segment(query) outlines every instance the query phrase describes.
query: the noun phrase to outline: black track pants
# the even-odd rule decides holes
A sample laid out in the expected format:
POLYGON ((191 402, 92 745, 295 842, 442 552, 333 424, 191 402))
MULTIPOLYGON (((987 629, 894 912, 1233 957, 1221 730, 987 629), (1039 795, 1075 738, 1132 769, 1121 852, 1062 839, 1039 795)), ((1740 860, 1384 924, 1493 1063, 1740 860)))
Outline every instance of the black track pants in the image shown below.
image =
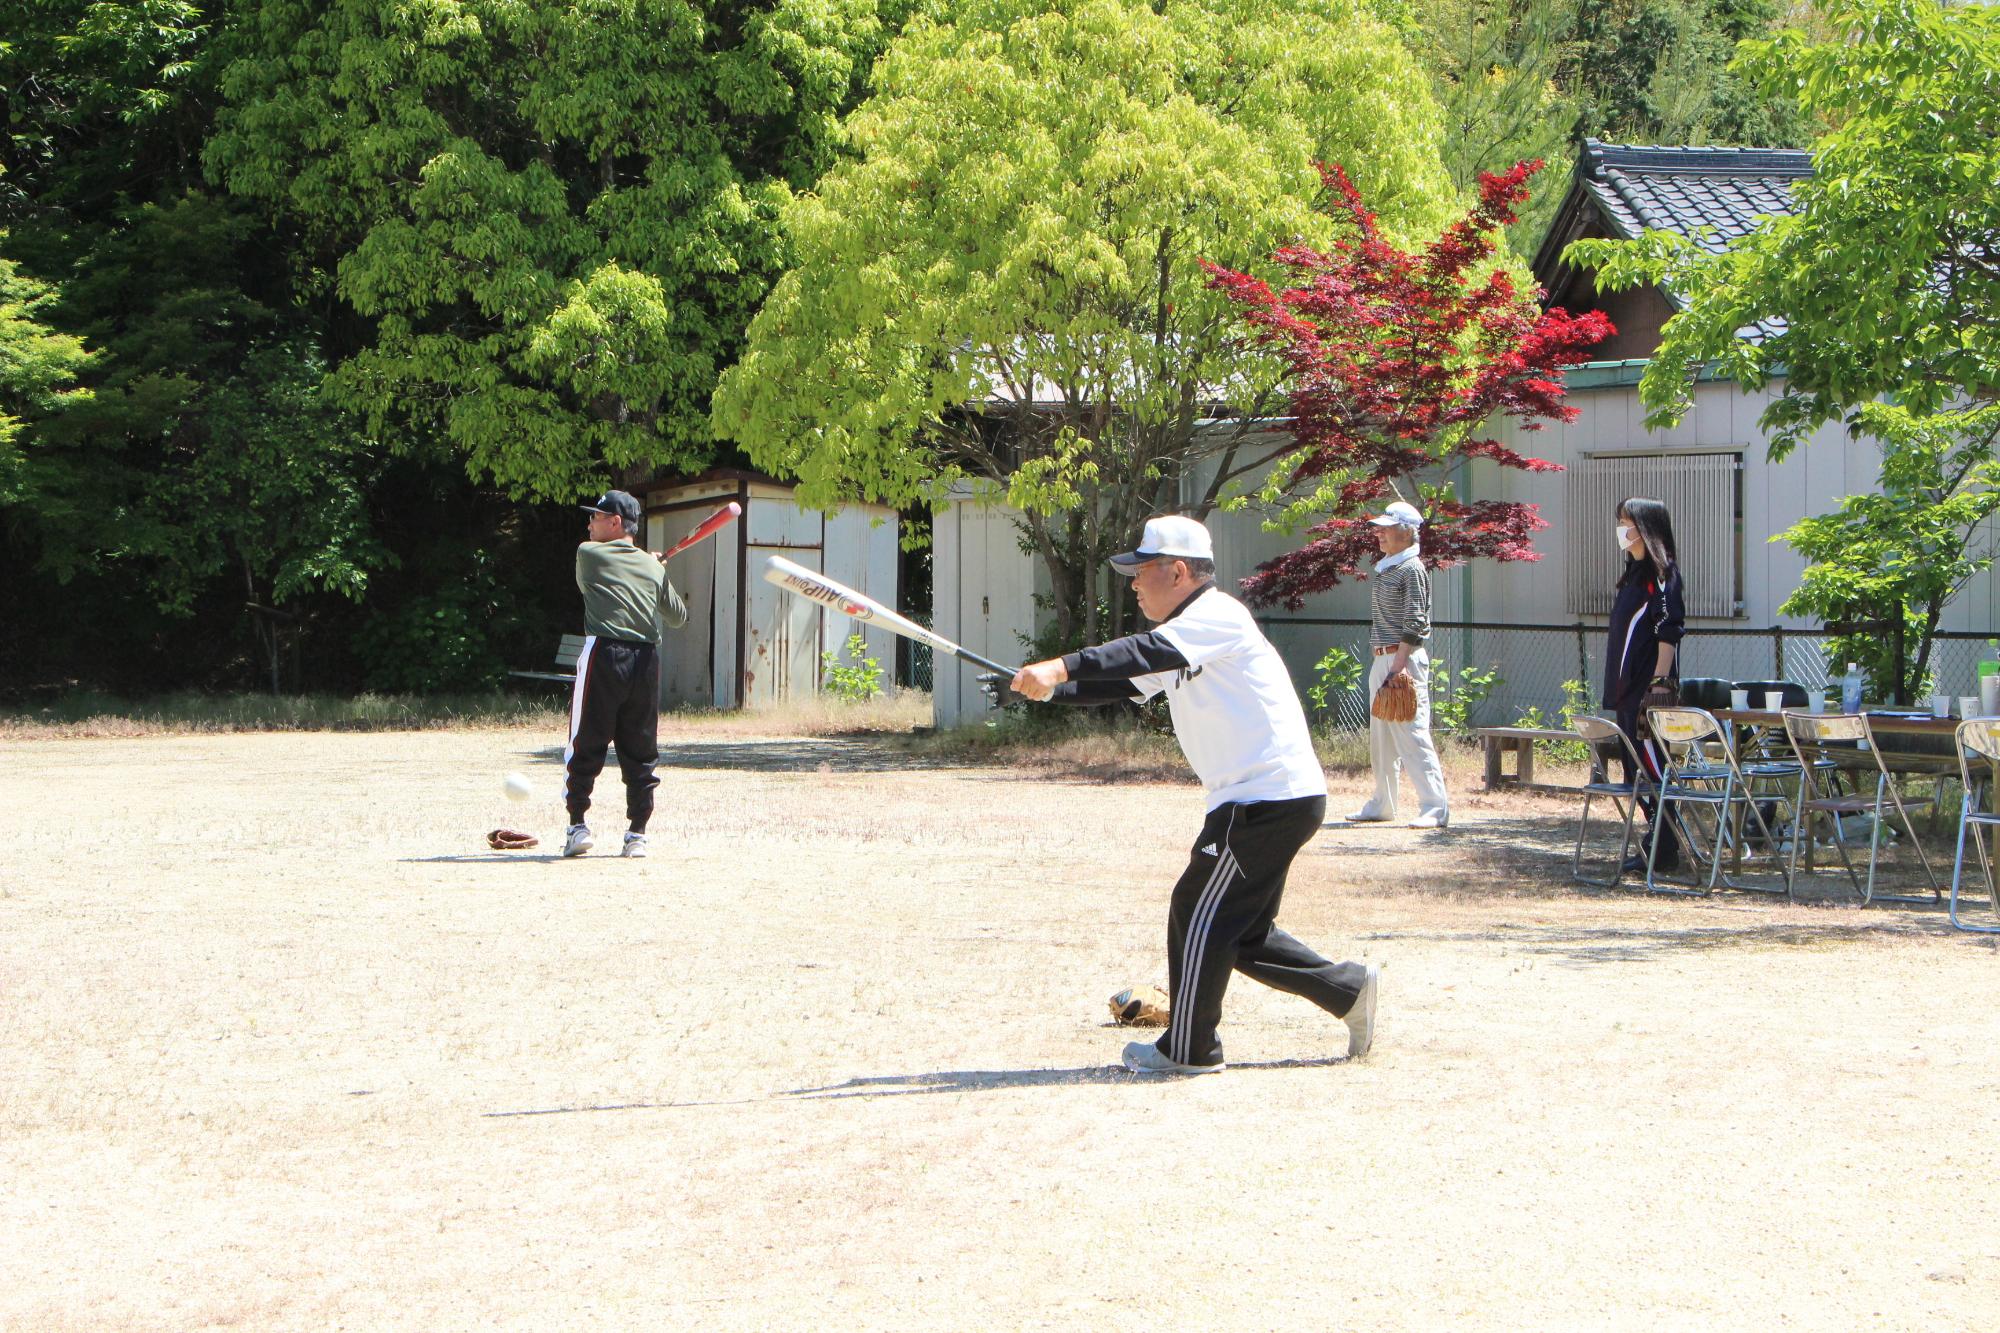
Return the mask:
MULTIPOLYGON (((1643 722, 1644 703, 1642 694, 1614 710, 1618 727, 1632 740, 1648 779, 1657 784, 1662 774, 1663 756, 1661 748, 1646 729, 1643 722)), ((1648 815, 1647 841, 1641 843, 1641 855, 1650 847, 1650 840, 1664 829, 1666 840, 1661 844, 1660 857, 1664 863, 1677 863, 1680 840, 1674 836, 1670 827, 1660 820, 1655 801, 1648 798, 1639 802, 1648 815)), ((1631 760, 1621 754, 1624 781, 1631 783, 1635 778, 1631 760)))
POLYGON ((1170 1026, 1157 1044, 1162 1054, 1181 1064, 1216 1064, 1224 1059, 1217 1032, 1223 996, 1233 969, 1274 988, 1303 997, 1339 1017, 1351 1008, 1365 978, 1365 967, 1355 962, 1332 963, 1274 925, 1290 865, 1324 820, 1325 798, 1311 797, 1284 801, 1225 804, 1208 813, 1187 868, 1173 890, 1169 928, 1170 1026))
POLYGON ((629 828, 644 833, 654 805, 654 791, 659 781, 653 769, 658 757, 659 657, 655 645, 591 637, 587 639, 578 660, 571 705, 569 742, 565 752, 566 778, 564 796, 571 824, 583 823, 597 777, 605 764, 607 746, 615 744, 626 791, 629 828))

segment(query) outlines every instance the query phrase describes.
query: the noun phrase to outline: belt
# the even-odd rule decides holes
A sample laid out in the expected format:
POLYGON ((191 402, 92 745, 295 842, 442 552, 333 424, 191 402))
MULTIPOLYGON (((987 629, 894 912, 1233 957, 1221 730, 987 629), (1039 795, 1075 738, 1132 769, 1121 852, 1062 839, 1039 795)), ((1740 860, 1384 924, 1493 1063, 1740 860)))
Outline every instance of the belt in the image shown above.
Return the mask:
POLYGON ((1379 656, 1392 654, 1398 651, 1401 645, 1389 645, 1387 646, 1378 646, 1374 648, 1373 652, 1375 656, 1379 656))

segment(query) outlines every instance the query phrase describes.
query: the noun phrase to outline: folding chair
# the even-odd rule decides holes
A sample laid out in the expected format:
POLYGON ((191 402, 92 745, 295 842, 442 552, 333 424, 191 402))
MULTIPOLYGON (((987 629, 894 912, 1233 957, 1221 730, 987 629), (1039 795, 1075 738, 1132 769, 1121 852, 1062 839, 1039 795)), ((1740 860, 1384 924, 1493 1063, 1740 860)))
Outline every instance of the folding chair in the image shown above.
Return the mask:
POLYGON ((1955 744, 1965 796, 1961 809, 1948 912, 1953 927, 1972 933, 2000 934, 2000 924, 1976 925, 1960 921, 1958 909, 1968 829, 1972 829, 1972 842, 1977 851, 1990 906, 2000 919, 2000 886, 1996 886, 1994 870, 1987 846, 1987 829, 2000 825, 2000 811, 1994 808, 1995 789, 1991 777, 1994 763, 2000 762, 2000 719, 1984 718, 1963 721, 1955 731, 1955 744), (1987 809, 1979 809, 1978 800, 1983 788, 1987 797, 1987 809), (1985 776, 1974 779, 1974 762, 1985 776))
POLYGON ((1764 892, 1790 892, 1743 884, 1722 874, 1722 855, 1733 838, 1739 865, 1742 853, 1742 826, 1745 814, 1754 819, 1775 862, 1778 843, 1752 795, 1727 731, 1711 713, 1695 707, 1657 707, 1647 709, 1648 727, 1665 755, 1659 786, 1656 820, 1674 819, 1698 877, 1701 852, 1687 820, 1676 807, 1710 808, 1717 824, 1707 884, 1685 887, 1656 884, 1655 866, 1660 838, 1654 837, 1648 855, 1647 884, 1648 890, 1711 895, 1719 882, 1733 888, 1764 892))
POLYGON ((1634 824, 1640 796, 1652 794, 1655 788, 1629 737, 1613 722, 1598 717, 1582 716, 1574 718, 1571 726, 1592 751, 1593 779, 1584 786, 1585 800, 1579 822, 1572 866, 1572 880, 1596 887, 1615 888, 1624 878, 1623 864, 1632 846, 1634 824), (1600 794, 1611 798, 1623 817, 1623 836, 1610 879, 1597 879, 1583 874, 1581 861, 1593 799, 1600 794), (1622 757, 1629 762, 1635 779, 1631 784, 1609 780, 1610 761, 1622 757))
MULTIPOLYGON (((1788 711, 1783 714, 1788 737, 1802 770, 1800 799, 1795 803, 1791 843, 1786 872, 1788 892, 1795 887, 1800 848, 1813 835, 1812 817, 1823 814, 1831 821, 1836 849, 1864 907, 1874 901, 1885 801, 1893 807, 1931 885, 1933 904, 1942 898, 1934 872, 1909 816, 1909 810, 1933 804, 1935 797, 1903 797, 1894 782, 1866 714, 1813 714, 1788 711), (1871 838, 1867 880, 1861 883, 1848 856, 1840 816, 1864 813, 1871 815, 1871 838), (1832 780, 1842 768, 1857 773, 1857 783, 1872 768, 1877 778, 1873 796, 1841 793, 1832 780)), ((1884 895, 1881 901, 1922 902, 1924 898, 1884 895)))

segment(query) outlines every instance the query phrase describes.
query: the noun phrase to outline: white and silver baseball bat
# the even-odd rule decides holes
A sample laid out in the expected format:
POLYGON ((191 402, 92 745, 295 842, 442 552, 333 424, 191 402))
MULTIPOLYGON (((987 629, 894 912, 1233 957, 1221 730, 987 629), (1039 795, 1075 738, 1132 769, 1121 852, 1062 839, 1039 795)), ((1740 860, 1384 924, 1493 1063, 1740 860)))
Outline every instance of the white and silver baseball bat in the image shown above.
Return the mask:
POLYGON ((1010 679, 1018 670, 972 652, 927 628, 883 606, 874 600, 818 573, 806 569, 782 557, 770 556, 766 562, 763 577, 780 588, 860 621, 876 625, 991 671, 1003 673, 1010 679))

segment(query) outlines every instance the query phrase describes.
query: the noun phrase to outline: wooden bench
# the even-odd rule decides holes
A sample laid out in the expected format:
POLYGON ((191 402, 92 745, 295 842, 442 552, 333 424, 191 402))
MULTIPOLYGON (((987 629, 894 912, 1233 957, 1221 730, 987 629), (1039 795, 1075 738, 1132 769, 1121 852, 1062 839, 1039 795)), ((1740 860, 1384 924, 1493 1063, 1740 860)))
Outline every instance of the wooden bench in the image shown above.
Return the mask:
POLYGON ((554 658, 554 665, 561 670, 557 672, 523 671, 508 671, 508 676, 572 684, 575 680, 575 668, 585 642, 583 635, 563 634, 560 639, 554 658))
POLYGON ((1544 790, 1569 790, 1565 787, 1537 784, 1534 780, 1534 744, 1538 741, 1574 742, 1579 740, 1577 734, 1570 730, 1526 727, 1481 727, 1475 731, 1484 748, 1484 788, 1489 791, 1505 786, 1544 790), (1515 771, 1511 774, 1503 772, 1503 755, 1509 752, 1516 756, 1515 771))

